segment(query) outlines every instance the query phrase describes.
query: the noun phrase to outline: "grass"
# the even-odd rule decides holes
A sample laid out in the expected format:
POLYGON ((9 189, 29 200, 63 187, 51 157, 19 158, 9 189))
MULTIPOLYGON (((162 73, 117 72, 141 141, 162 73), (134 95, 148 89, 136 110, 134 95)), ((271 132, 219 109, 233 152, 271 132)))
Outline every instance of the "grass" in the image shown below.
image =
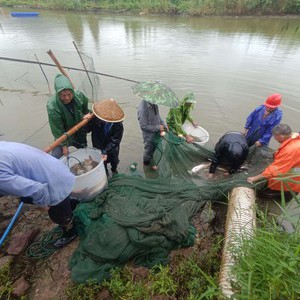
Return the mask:
POLYGON ((131 267, 118 268, 111 270, 111 278, 100 284, 90 282, 86 284, 73 285, 68 288, 67 293, 69 299, 82 299, 87 300, 92 299, 96 299, 99 294, 105 290, 110 294, 113 299, 129 299, 133 300, 144 299, 150 299, 154 296, 169 297, 179 299, 187 299, 191 300, 198 299, 217 299, 221 294, 218 288, 217 282, 219 267, 219 261, 218 257, 221 246, 221 239, 217 237, 213 245, 206 253, 201 255, 196 251, 188 257, 176 254, 168 266, 159 265, 149 270, 149 272, 143 276, 137 275, 131 267))
POLYGON ((200 15, 265 15, 274 14, 278 15, 285 14, 300 14, 300 0, 214 0, 0 0, 0 5, 8 6, 23 5, 35 8, 62 9, 69 10, 93 10, 108 9, 116 11, 136 11, 150 13, 177 14, 200 15))
POLYGON ((13 299, 12 295, 12 291, 13 291, 11 278, 10 269, 10 264, 7 264, 0 269, 0 299, 7 299, 5 300, 13 299))
POLYGON ((284 231, 273 222, 266 221, 266 218, 261 218, 260 226, 256 231, 253 240, 245 240, 236 255, 237 263, 233 269, 233 273, 237 279, 235 286, 236 291, 235 299, 300 299, 300 236, 297 230, 292 233, 288 233, 284 231))

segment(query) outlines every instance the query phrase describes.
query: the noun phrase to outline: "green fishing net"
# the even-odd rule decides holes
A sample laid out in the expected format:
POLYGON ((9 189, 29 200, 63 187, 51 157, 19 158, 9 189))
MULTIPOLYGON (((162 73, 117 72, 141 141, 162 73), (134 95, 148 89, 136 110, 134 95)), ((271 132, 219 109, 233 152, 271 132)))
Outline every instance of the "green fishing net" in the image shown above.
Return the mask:
POLYGON ((215 201, 224 200, 231 189, 237 186, 249 186, 246 181, 247 177, 262 171, 269 163, 272 158, 272 150, 262 148, 252 149, 244 166, 244 170, 225 178, 211 181, 207 179, 207 168, 195 173, 191 172, 192 168, 202 163, 208 162, 213 155, 212 151, 196 144, 188 144, 182 139, 168 133, 163 140, 157 134, 156 141, 157 148, 154 157, 155 164, 159 165, 159 170, 151 173, 157 178, 148 178, 147 173, 142 174, 135 170, 128 174, 119 174, 110 179, 108 188, 99 195, 91 202, 81 203, 75 212, 75 219, 80 237, 80 243, 70 260, 71 274, 73 281, 80 283, 92 279, 100 282, 107 278, 111 268, 124 265, 128 260, 133 260, 135 264, 150 267, 159 263, 167 263, 169 252, 173 249, 192 246, 196 235, 196 230, 191 221, 193 215, 202 208, 207 201, 215 201))

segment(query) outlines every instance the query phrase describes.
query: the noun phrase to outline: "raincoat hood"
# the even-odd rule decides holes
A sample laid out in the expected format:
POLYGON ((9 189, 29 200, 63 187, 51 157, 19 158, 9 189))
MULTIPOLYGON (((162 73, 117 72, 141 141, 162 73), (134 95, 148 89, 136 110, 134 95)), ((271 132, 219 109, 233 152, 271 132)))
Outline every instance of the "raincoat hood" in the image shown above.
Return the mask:
POLYGON ((67 77, 61 74, 57 74, 55 78, 54 83, 55 90, 57 94, 63 90, 67 90, 65 89, 71 90, 74 95, 74 90, 72 85, 67 77))
POLYGON ((193 93, 191 93, 187 94, 182 100, 183 105, 185 103, 195 104, 196 102, 195 97, 193 93))
POLYGON ((190 114, 194 107, 193 103, 196 103, 196 101, 193 93, 189 93, 182 99, 179 106, 175 108, 171 108, 168 114, 167 119, 167 124, 169 128, 174 134, 179 135, 177 134, 187 135, 187 134, 182 128, 182 126, 185 122, 187 120, 193 124, 193 120, 190 114), (192 103, 192 105, 184 105, 187 103, 192 103))

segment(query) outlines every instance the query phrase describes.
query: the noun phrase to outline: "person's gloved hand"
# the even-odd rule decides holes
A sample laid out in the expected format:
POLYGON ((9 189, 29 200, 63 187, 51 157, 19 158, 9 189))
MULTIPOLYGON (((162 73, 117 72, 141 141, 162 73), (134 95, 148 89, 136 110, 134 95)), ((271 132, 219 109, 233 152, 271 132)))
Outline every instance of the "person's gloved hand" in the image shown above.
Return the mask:
POLYGON ((26 204, 33 204, 33 199, 30 197, 20 197, 20 201, 26 204))

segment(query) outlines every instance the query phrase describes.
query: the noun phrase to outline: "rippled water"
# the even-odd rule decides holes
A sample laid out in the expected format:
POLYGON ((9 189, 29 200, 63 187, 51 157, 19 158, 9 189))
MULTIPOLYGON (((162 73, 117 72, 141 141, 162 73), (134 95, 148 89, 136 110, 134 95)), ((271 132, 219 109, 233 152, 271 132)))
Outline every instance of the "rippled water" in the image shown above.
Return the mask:
MULTIPOLYGON (((208 18, 152 16, 128 16, 108 14, 66 13, 41 11, 38 18, 14 18, 10 16, 9 11, 1 9, 0 14, 0 56, 35 60, 34 54, 38 55, 39 60, 52 63, 45 51, 50 49, 56 54, 62 64, 66 64, 81 68, 81 62, 71 41, 75 41, 80 50, 92 56, 96 71, 139 81, 148 80, 161 80, 172 88, 179 97, 183 97, 186 93, 193 91, 198 100, 194 113, 195 120, 210 132, 211 138, 208 146, 212 147, 219 137, 229 130, 242 130, 248 113, 264 101, 267 96, 273 93, 281 93, 283 97, 284 122, 290 124, 294 130, 300 130, 299 118, 300 104, 300 18, 208 18)), ((45 106, 49 93, 45 79, 39 67, 0 60, 0 98, 1 138, 5 140, 24 141, 41 148, 51 142, 45 106)), ((125 134, 121 149, 121 168, 125 169, 133 161, 141 162, 142 152, 142 139, 136 116, 136 108, 140 99, 132 94, 131 87, 132 83, 102 76, 98 99, 114 97, 123 107, 127 117, 125 121, 125 134)), ((44 70, 52 88, 56 69, 45 67, 44 70)), ((77 87, 81 83, 77 72, 69 72, 77 87)), ((164 118, 169 110, 161 106, 161 113, 164 118)), ((273 140, 270 146, 278 147, 273 140)))

